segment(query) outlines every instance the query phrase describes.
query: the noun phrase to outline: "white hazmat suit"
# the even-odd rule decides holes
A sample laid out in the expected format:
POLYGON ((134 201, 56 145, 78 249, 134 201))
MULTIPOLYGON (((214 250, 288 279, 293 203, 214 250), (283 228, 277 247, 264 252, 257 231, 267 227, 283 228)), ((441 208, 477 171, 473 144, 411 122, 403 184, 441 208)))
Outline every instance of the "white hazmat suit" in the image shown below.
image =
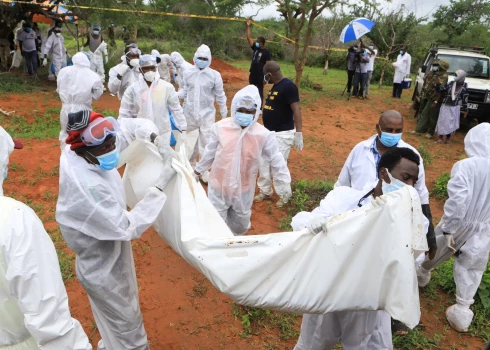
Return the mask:
MULTIPOLYGON (((92 347, 80 323, 75 319, 71 318, 66 290, 62 280, 57 255, 51 239, 33 210, 22 203, 4 196, 0 186, 0 267, 0 348, 7 350, 90 350, 92 347)), ((9 156, 14 148, 14 143, 6 131, 0 127, 0 174, 6 174, 9 156)))
POLYGON ((111 94, 116 94, 121 101, 127 88, 132 84, 137 82, 140 74, 138 68, 129 66, 121 80, 117 79, 119 67, 122 65, 128 66, 127 59, 124 54, 121 58, 121 63, 116 66, 111 68, 109 72, 109 78, 108 87, 111 94))
POLYGON ((101 43, 93 53, 90 62, 91 64, 90 69, 94 72, 99 76, 102 83, 104 84, 105 82, 105 76, 104 59, 107 60, 108 55, 107 48, 107 44, 104 40, 101 43))
POLYGON ((77 254, 76 265, 77 277, 87 292, 95 319, 102 338, 98 345, 101 350, 131 349, 140 350, 150 349, 139 305, 138 289, 131 245, 131 240, 139 238, 153 223, 162 209, 166 199, 165 194, 154 187, 150 188, 143 199, 128 213, 122 181, 117 170, 103 171, 77 155, 67 146, 61 157, 60 164, 60 187, 56 215, 63 236, 69 247, 77 254))
POLYGON ((44 56, 49 55, 54 66, 55 74, 57 76, 62 68, 66 66, 67 59, 66 56, 66 49, 64 45, 64 38, 62 35, 56 36, 58 35, 54 34, 50 35, 46 42, 43 54, 44 56))
POLYGON ((177 76, 176 81, 179 87, 178 94, 179 92, 179 96, 181 99, 180 95, 183 93, 184 85, 184 81, 183 79, 185 71, 193 67, 193 65, 186 61, 180 53, 176 52, 172 52, 170 56, 170 59, 172 63, 176 69, 176 72, 177 76))
POLYGON ((57 91, 60 97, 62 104, 60 115, 61 132, 60 133, 60 141, 64 142, 67 136, 66 129, 68 121, 68 113, 77 112, 81 110, 92 110, 92 99, 98 100, 103 92, 103 86, 101 81, 97 74, 90 69, 90 62, 86 54, 79 52, 73 56, 73 66, 66 67, 60 71, 57 81, 57 91))
POLYGON ((177 94, 173 85, 159 78, 158 71, 149 87, 147 82, 142 74, 139 75, 139 81, 128 87, 122 99, 119 114, 119 118, 145 118, 150 120, 157 126, 159 135, 164 135, 170 144, 171 125, 170 123, 169 108, 173 115, 176 125, 179 130, 186 130, 187 124, 177 94))
POLYGON ((454 278, 456 286, 456 304, 446 309, 446 316, 452 327, 459 331, 464 332, 468 330, 474 316, 470 308, 472 304, 488 262, 490 247, 490 124, 483 123, 469 130, 464 140, 466 154, 470 157, 456 163, 453 167, 447 189, 449 197, 444 206, 444 214, 436 230, 438 249, 436 257, 431 261, 426 258, 417 271, 420 283, 423 287, 429 282, 431 271, 441 263, 447 260, 453 255, 446 242, 446 238, 443 232, 453 235, 456 250, 460 249, 460 255, 454 258, 454 278))
POLYGON ((208 195, 209 199, 234 234, 240 235, 246 233, 250 227, 251 207, 252 207, 260 158, 263 157, 270 162, 276 188, 283 195, 287 197, 291 195, 290 183, 291 179, 290 174, 283 157, 278 150, 275 134, 257 122, 261 109, 261 100, 257 87, 250 85, 237 92, 233 99, 231 110, 231 117, 215 123, 211 128, 209 141, 202 158, 196 167, 196 171, 202 174, 213 166, 209 178, 208 195), (242 128, 235 118, 237 105, 245 97, 252 98, 256 103, 256 111, 254 119, 248 127, 242 128))
MULTIPOLYGON (((392 349, 391 322, 390 314, 380 309, 380 311, 347 311, 328 313, 323 315, 313 314, 304 314, 301 327, 301 333, 294 350, 332 350, 340 339, 344 350, 381 350, 392 349)), ((343 186, 335 188, 321 201, 320 205, 310 213, 302 212, 293 217, 291 225, 294 231, 299 231, 307 226, 309 221, 315 217, 329 218, 347 211, 356 209, 361 198, 377 184, 373 183, 370 189, 362 191, 343 186)), ((371 202, 372 195, 361 202, 363 206, 371 202)))
POLYGON ((187 131, 199 130, 199 138, 190 160, 191 164, 195 164, 198 156, 203 156, 204 150, 208 142, 211 126, 215 123, 216 113, 214 102, 216 101, 220 109, 221 118, 227 117, 226 96, 223 87, 223 82, 220 73, 210 68, 212 58, 210 48, 205 45, 201 45, 197 50, 194 56, 194 62, 199 57, 204 57, 208 59, 208 66, 202 70, 195 65, 185 71, 184 76, 184 91, 179 97, 185 99, 184 110, 184 114, 187 121, 187 131))
POLYGON ((158 57, 161 61, 158 64, 158 72, 160 76, 160 78, 170 83, 172 82, 174 74, 176 74, 176 70, 170 58, 170 55, 166 54, 160 55, 160 53, 156 50, 152 50, 151 53, 154 57, 158 57))
POLYGON ((397 60, 393 65, 395 69, 393 83, 396 83, 401 84, 405 77, 409 74, 410 74, 411 64, 411 55, 406 52, 405 51, 404 55, 399 54, 397 58, 397 60))

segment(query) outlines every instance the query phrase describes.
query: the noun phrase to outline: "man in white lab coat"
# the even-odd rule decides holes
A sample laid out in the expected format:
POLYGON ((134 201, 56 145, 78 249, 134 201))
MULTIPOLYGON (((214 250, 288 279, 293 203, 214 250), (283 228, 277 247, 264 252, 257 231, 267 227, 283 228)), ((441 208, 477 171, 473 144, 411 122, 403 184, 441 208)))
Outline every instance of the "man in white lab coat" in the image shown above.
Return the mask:
POLYGON ((392 97, 397 98, 401 98, 403 88, 402 87, 402 83, 407 76, 409 76, 411 67, 411 58, 410 54, 406 51, 406 47, 402 47, 398 56, 396 62, 392 63, 392 65, 395 69, 393 84, 393 92, 392 97))

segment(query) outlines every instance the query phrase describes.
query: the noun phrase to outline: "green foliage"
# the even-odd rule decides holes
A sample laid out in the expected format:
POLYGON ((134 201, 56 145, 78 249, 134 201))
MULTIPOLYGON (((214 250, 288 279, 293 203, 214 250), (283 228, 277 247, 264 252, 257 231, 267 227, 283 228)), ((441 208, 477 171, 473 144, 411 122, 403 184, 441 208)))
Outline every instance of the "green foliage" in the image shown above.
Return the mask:
POLYGON ((447 183, 449 182, 450 178, 450 174, 448 173, 442 173, 436 180, 432 193, 436 198, 441 199, 443 200, 448 198, 447 187, 447 183))
POLYGON ((443 337, 441 334, 433 333, 435 334, 428 334, 424 332, 417 328, 413 329, 414 330, 409 330, 407 335, 399 336, 393 334, 393 345, 395 349, 408 349, 406 350, 418 349, 422 350, 429 349, 444 349, 439 345, 443 337))
POLYGON ((236 317, 241 319, 243 330, 239 335, 243 338, 248 338, 254 335, 260 335, 260 329, 263 328, 273 327, 279 329, 279 338, 282 340, 286 340, 296 338, 299 334, 299 325, 296 319, 300 315, 289 313, 276 312, 265 309, 244 306, 233 303, 232 306, 232 314, 236 317))
POLYGON ((33 77, 28 77, 22 78, 16 75, 12 74, 2 74, 0 81, 0 95, 11 93, 27 93, 37 91, 42 89, 42 85, 39 80, 37 81, 32 78, 33 77))
POLYGON ((305 75, 307 76, 303 76, 301 80, 301 84, 300 85, 301 89, 312 90, 313 90, 313 87, 314 83, 309 79, 309 75, 305 75))
POLYGON ((47 113, 42 116, 36 116, 33 122, 29 123, 27 119, 16 115, 7 118, 3 117, 0 117, 0 124, 4 126, 11 136, 15 138, 33 138, 37 139, 54 138, 58 138, 60 129, 59 122, 59 117, 53 115, 49 113, 47 113))
POLYGON ((67 254, 61 250, 58 249, 57 252, 60 268, 63 280, 64 281, 68 280, 74 276, 73 266, 73 262, 75 258, 74 254, 67 254))
POLYGON ((430 154, 428 149, 422 145, 420 145, 417 149, 424 163, 424 165, 432 164, 432 155, 430 154))

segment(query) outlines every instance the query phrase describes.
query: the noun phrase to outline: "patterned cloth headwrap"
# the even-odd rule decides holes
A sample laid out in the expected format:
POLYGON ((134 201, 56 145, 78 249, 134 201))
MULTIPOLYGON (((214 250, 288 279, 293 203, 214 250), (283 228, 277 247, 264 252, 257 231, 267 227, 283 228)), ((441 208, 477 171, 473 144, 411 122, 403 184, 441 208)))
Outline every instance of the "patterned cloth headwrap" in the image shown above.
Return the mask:
POLYGON ((83 147, 87 147, 81 139, 81 134, 90 123, 100 118, 104 118, 103 115, 89 110, 84 110, 68 114, 68 122, 66 130, 69 136, 66 140, 66 144, 69 144, 71 150, 77 149, 83 147))

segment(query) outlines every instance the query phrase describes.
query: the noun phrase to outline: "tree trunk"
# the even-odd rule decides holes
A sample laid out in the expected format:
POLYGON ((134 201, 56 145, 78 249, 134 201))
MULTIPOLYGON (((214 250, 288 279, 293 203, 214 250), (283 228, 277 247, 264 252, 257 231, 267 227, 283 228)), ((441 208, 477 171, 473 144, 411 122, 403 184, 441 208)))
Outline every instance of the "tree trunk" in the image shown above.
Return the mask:
POLYGON ((327 75, 328 71, 329 62, 329 58, 328 58, 329 56, 327 55, 325 59, 325 63, 323 71, 323 73, 321 74, 326 75, 327 75))
MULTIPOLYGON (((301 61, 297 63, 298 56, 295 57, 295 67, 296 71, 295 84, 299 89, 300 85, 304 68, 308 55, 309 46, 311 41, 313 29, 313 22, 315 18, 311 15, 310 17, 305 38, 303 42, 303 47, 301 61)), ((299 44, 298 49, 299 51, 299 44)))
POLYGON ((381 89, 385 72, 386 68, 387 65, 389 61, 388 60, 388 55, 385 56, 386 60, 383 65, 382 68, 380 76, 379 85, 379 87, 377 88, 381 89))

